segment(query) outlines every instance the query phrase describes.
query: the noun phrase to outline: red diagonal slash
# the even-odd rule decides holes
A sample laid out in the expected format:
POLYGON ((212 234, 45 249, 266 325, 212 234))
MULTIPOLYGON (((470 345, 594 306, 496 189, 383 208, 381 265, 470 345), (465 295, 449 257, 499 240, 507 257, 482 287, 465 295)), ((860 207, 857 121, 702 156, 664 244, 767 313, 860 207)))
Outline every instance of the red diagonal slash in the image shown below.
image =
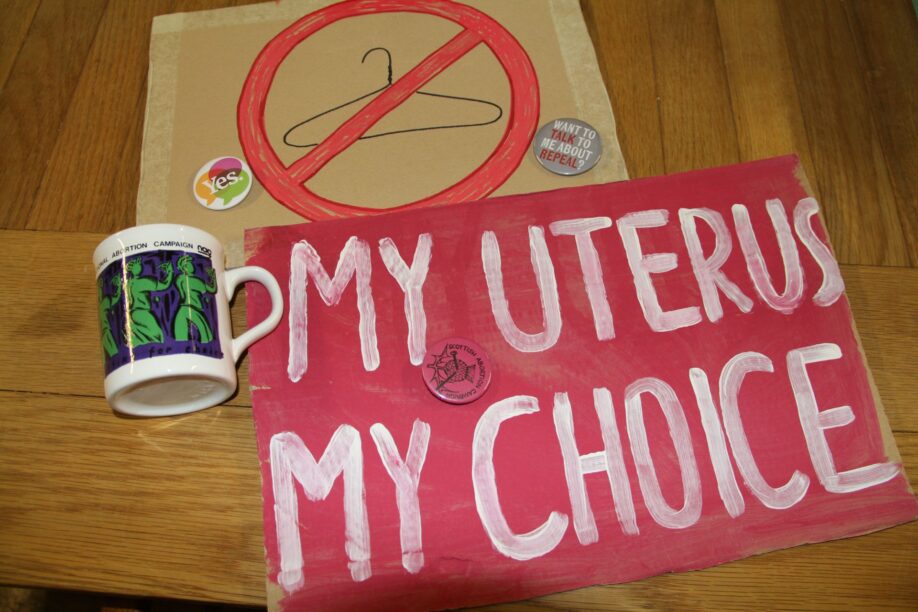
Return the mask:
POLYGON ((539 117, 539 86, 531 61, 519 42, 499 23, 481 11, 449 0, 345 0, 306 15, 273 38, 257 56, 243 86, 237 107, 237 123, 240 143, 251 168, 262 185, 277 201, 296 213, 313 220, 360 214, 377 214, 396 209, 418 208, 477 199, 487 196, 504 183, 516 169, 527 151, 539 117), (353 144, 384 116, 403 103, 424 85, 479 45, 484 43, 495 56, 509 81, 511 95, 507 126, 500 141, 481 165, 455 184, 425 198, 386 209, 378 209, 334 201, 312 192, 305 184, 332 159, 353 144), (287 167, 270 144, 264 117, 268 93, 279 66, 296 46, 320 30, 341 20, 382 13, 401 12, 424 14, 451 21, 463 29, 344 123, 307 155, 287 167))
POLYGON ((336 156, 362 136, 383 117, 405 101, 420 88, 470 51, 481 42, 481 35, 465 29, 427 57, 421 62, 339 127, 308 154, 298 160, 288 167, 288 176, 299 183, 307 181, 336 156))

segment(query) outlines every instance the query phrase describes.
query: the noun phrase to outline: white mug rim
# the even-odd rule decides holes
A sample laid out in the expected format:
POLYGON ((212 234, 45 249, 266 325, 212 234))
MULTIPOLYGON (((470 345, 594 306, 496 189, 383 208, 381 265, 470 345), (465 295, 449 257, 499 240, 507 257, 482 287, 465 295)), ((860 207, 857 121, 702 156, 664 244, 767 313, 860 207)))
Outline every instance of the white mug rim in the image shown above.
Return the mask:
MULTIPOLYGON (((198 242, 209 242, 216 246, 215 250, 219 249, 221 255, 223 250, 223 245, 216 237, 206 231, 193 226, 183 224, 163 223, 154 223, 128 227, 107 236, 98 244, 93 253, 93 263, 96 269, 96 277, 99 276, 103 268, 100 268, 99 260, 104 252, 102 249, 103 246, 123 235, 136 232, 165 231, 172 231, 180 233, 198 234, 201 238, 198 242)), ((222 258, 213 257, 212 260, 216 264, 217 259, 222 266, 222 258)))

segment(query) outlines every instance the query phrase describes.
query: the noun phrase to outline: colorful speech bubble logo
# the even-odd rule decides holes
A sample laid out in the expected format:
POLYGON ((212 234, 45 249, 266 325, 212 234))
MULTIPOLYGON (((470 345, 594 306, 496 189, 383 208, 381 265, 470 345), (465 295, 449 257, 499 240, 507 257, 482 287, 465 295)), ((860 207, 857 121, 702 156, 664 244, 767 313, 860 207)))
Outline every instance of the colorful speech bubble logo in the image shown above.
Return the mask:
POLYGON ((195 199, 204 207, 213 210, 226 210, 235 206, 242 202, 249 193, 252 182, 252 173, 245 161, 236 157, 228 156, 213 159, 206 163, 198 172, 194 180, 193 189, 195 199))

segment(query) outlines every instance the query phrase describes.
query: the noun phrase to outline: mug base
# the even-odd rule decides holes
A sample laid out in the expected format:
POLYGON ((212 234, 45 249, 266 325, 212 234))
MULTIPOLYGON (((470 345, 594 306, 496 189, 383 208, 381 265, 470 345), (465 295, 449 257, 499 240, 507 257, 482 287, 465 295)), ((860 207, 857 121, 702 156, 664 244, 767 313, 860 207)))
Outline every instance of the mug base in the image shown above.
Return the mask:
POLYGON ((219 404, 231 396, 236 389, 220 378, 198 375, 180 375, 153 379, 135 384, 125 388, 111 398, 110 403, 118 411, 129 415, 147 417, 178 415, 199 410, 219 404))

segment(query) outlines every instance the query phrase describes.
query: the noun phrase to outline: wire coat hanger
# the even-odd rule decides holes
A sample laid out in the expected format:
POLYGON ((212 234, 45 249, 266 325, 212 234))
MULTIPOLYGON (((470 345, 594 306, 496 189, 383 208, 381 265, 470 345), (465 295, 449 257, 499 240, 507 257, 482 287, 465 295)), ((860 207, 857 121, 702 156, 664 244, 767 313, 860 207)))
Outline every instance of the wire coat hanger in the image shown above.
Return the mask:
MULTIPOLYGON (((409 128, 388 131, 375 134, 367 134, 362 136, 357 140, 365 140, 398 134, 446 129, 477 127, 493 124, 501 119, 503 111, 500 106, 490 101, 468 97, 443 94, 418 90, 416 94, 437 98, 466 102, 493 107, 497 112, 496 116, 487 121, 474 123, 465 123, 429 126, 409 128)), ((381 51, 385 53, 387 58, 387 81, 385 85, 349 101, 343 103, 314 115, 294 125, 284 133, 283 141, 286 145, 297 148, 312 148, 320 143, 300 144, 289 141, 293 132, 303 126, 324 116, 357 103, 381 92, 390 87, 393 81, 392 56, 388 49, 381 47, 376 47, 368 50, 361 59, 362 65, 369 55, 375 51, 381 51)))

